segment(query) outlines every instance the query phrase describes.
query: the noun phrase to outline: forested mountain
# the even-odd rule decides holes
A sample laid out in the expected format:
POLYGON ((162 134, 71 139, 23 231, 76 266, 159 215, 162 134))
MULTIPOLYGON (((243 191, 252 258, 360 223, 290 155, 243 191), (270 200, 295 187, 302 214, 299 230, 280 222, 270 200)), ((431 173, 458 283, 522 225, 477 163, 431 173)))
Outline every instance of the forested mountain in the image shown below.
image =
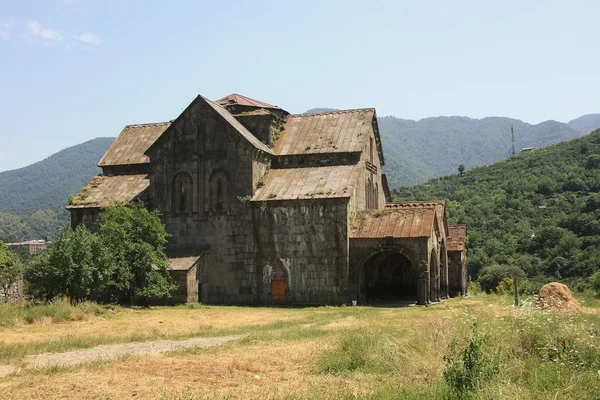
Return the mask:
POLYGON ((97 138, 60 151, 43 160, 23 168, 0 173, 0 212, 7 212, 19 215, 27 215, 42 209, 61 207, 65 206, 69 193, 77 193, 96 175, 101 171, 96 165, 115 138, 97 138))
MULTIPOLYGON (((590 114, 578 118, 566 124, 554 121, 547 121, 534 126, 515 119, 496 117, 473 119, 465 117, 444 117, 426 118, 418 121, 408 120, 392 117, 380 117, 378 120, 385 153, 386 171, 391 188, 414 185, 435 177, 455 173, 460 163, 469 168, 486 165, 509 156, 511 147, 510 126, 514 125, 517 151, 525 147, 541 147, 586 134, 589 127, 600 126, 600 114, 590 114)), ((68 214, 64 209, 69 193, 77 194, 100 170, 95 166, 115 138, 99 138, 68 148, 28 167, 0 173, 0 237, 12 232, 20 239, 31 239, 52 236, 60 226, 68 222, 68 214)), ((306 112, 336 111, 329 108, 316 108, 306 112)))
MULTIPOLYGON (((432 178, 455 173, 461 163, 468 169, 492 163, 510 156, 512 147, 510 128, 514 126, 516 151, 530 147, 541 147, 578 137, 600 127, 600 114, 588 114, 573 120, 567 124, 555 121, 547 121, 534 125, 515 119, 500 117, 490 117, 479 119, 458 116, 425 118, 418 121, 402 119, 391 116, 379 117, 378 123, 385 153, 385 171, 391 188, 418 184, 432 178)), ((313 108, 306 113, 337 111, 330 108, 313 108)))
POLYGON ((69 215, 64 208, 70 193, 76 194, 101 170, 95 166, 115 138, 97 138, 61 151, 41 161, 26 167, 0 173, 0 237, 12 236, 14 240, 35 239, 42 239, 48 236, 53 236, 60 228, 69 221, 69 215))
POLYGON ((570 127, 579 131, 586 134, 591 132, 596 129, 600 129, 600 114, 587 114, 570 121, 567 123, 570 127))
POLYGON ((393 192, 397 199, 412 200, 446 199, 450 223, 464 223, 468 224, 469 273, 475 278, 482 267, 494 264, 518 266, 524 270, 530 279, 542 282, 549 280, 562 280, 576 289, 584 289, 588 276, 600 269, 600 129, 584 137, 517 155, 491 165, 466 171, 463 176, 453 175, 431 180, 424 184, 408 188, 401 188, 393 192))
POLYGON ((385 168, 391 188, 414 185, 435 177, 455 173, 461 163, 468 169, 489 164, 507 157, 511 154, 511 138, 510 127, 514 125, 515 137, 515 145, 517 152, 526 147, 543 147, 566 140, 581 136, 583 133, 557 121, 548 121, 533 125, 514 119, 499 117, 491 117, 480 119, 473 119, 465 117, 439 117, 422 119, 417 121, 388 117, 379 117, 378 121, 386 158, 385 168))

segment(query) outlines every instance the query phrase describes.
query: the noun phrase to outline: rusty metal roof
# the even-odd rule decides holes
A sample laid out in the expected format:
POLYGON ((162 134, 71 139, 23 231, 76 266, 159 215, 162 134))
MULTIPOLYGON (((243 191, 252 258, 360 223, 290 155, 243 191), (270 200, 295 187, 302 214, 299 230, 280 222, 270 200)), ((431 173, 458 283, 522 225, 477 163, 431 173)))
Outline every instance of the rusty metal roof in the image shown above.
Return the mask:
POLYGON ((273 154, 272 150, 257 138, 246 128, 230 113, 223 107, 216 103, 204 97, 200 96, 208 105, 216 111, 245 138, 255 147, 260 150, 264 152, 269 154, 273 154))
POLYGON ((361 162, 357 165, 343 166, 332 166, 280 169, 270 169, 266 184, 258 190, 251 201, 308 199, 313 198, 343 198, 350 197, 358 180, 360 174, 364 167, 361 162))
POLYGON ((126 125, 120 134, 111 145, 97 165, 101 167, 105 166, 143 164, 149 163, 149 158, 144 153, 170 125, 170 122, 163 122, 159 123, 153 123, 134 125, 126 125))
POLYGON ((466 233, 467 227, 464 223, 459 225, 448 225, 448 238, 447 251, 464 251, 466 248, 466 233))
POLYGON ((439 228, 443 227, 447 228, 448 226, 445 219, 445 209, 446 205, 444 200, 433 200, 429 201, 413 201, 407 202, 387 203, 385 207, 397 209, 398 208, 435 208, 439 228))
POLYGON ((233 93, 220 99, 214 102, 222 106, 231 105, 235 104, 236 105, 264 108, 280 109, 279 107, 266 103, 256 100, 249 98, 245 96, 233 93))
POLYGON ((286 118, 286 125, 274 149, 275 154, 280 155, 349 152, 363 152, 370 133, 373 131, 373 120, 376 112, 372 107, 367 109, 347 110, 308 114, 290 115, 286 118))
POLYGON ((372 239, 389 237, 400 238, 426 238, 432 235, 436 213, 435 208, 398 208, 394 209, 386 208, 387 209, 369 211, 358 215, 357 218, 358 227, 352 230, 350 238, 359 238, 372 239))
POLYGON ((95 208, 108 206, 113 202, 128 202, 134 199, 144 191, 149 186, 150 182, 146 174, 139 175, 98 176, 97 176, 75 197, 71 205, 67 206, 67 209, 86 208, 95 208))

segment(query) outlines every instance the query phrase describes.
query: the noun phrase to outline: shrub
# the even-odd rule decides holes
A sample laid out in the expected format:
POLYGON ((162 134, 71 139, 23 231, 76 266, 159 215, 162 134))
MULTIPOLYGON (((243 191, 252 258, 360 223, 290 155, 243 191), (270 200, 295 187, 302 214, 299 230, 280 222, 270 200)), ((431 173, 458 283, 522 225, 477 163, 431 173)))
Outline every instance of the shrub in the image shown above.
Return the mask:
POLYGON ((518 291, 520 295, 537 295, 543 286, 545 284, 540 282, 527 280, 522 280, 518 282, 518 291))
POLYGON ((341 344, 337 349, 327 352, 320 363, 320 369, 322 373, 329 374, 337 374, 345 372, 350 372, 361 368, 366 364, 368 351, 370 340, 363 335, 352 335, 344 338, 341 344))
POLYGON ((481 270, 479 274, 478 280, 483 290, 488 293, 494 292, 502 280, 516 276, 520 279, 525 277, 525 274, 522 269, 516 266, 508 265, 501 265, 496 264, 485 267, 481 270))
POLYGON ((477 295, 482 293, 481 284, 480 286, 479 282, 470 280, 468 284, 467 293, 470 295, 477 295))
POLYGON ((444 357, 445 367, 443 374, 444 379, 451 389, 456 398, 464 399, 470 397, 472 391, 479 389, 482 384, 499 374, 500 368, 499 358, 500 352, 499 348, 490 354, 489 338, 480 332, 477 320, 474 320, 472 328, 472 336, 468 339, 465 347, 459 348, 458 340, 454 340, 450 345, 450 354, 444 357))
POLYGON ((600 271, 596 272, 590 276, 589 281, 593 289, 598 297, 600 297, 600 271))
POLYGON ((500 295, 512 294, 514 291, 514 286, 513 279, 511 278, 504 278, 504 279, 500 281, 499 285, 496 288, 496 293, 500 295))

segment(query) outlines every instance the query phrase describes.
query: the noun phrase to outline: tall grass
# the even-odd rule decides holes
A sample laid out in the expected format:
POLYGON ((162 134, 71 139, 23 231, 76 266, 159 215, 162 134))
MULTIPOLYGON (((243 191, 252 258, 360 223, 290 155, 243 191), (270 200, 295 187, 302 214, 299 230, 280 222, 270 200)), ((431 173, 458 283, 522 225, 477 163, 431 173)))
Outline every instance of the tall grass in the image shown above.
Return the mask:
POLYGON ((28 302, 16 303, 0 303, 0 327, 5 327, 23 324, 40 324, 61 322, 68 321, 80 321, 92 316, 102 316, 108 314, 107 310, 96 303, 92 302, 82 302, 75 306, 64 300, 59 300, 45 304, 36 304, 28 302))

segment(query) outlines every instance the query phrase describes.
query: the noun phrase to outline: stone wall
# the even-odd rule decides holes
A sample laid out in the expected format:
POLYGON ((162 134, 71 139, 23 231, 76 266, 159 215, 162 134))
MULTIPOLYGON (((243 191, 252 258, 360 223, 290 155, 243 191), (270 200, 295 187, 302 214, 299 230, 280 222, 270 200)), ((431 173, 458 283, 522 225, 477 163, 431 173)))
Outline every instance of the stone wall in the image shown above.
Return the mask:
POLYGON ((98 228, 96 223, 97 221, 98 214, 100 210, 99 208, 78 208, 76 209, 70 209, 71 224, 71 228, 74 229, 79 225, 83 225, 92 232, 96 232, 98 228))
POLYGON ((23 278, 19 278, 11 287, 8 292, 8 297, 4 297, 4 292, 0 292, 0 302, 17 302, 23 300, 23 278))
POLYGON ((448 260, 449 278, 449 291, 451 297, 462 295, 467 295, 467 279, 466 256, 466 251, 450 251, 448 254, 449 262, 448 260))
POLYGON ((255 245, 254 252, 254 261, 256 269, 258 299, 262 303, 269 303, 271 299, 270 279, 281 278, 286 280, 286 299, 288 303, 303 304, 336 304, 345 303, 349 301, 348 240, 348 199, 312 199, 308 200, 273 201, 256 204, 252 211, 253 216, 255 245))

